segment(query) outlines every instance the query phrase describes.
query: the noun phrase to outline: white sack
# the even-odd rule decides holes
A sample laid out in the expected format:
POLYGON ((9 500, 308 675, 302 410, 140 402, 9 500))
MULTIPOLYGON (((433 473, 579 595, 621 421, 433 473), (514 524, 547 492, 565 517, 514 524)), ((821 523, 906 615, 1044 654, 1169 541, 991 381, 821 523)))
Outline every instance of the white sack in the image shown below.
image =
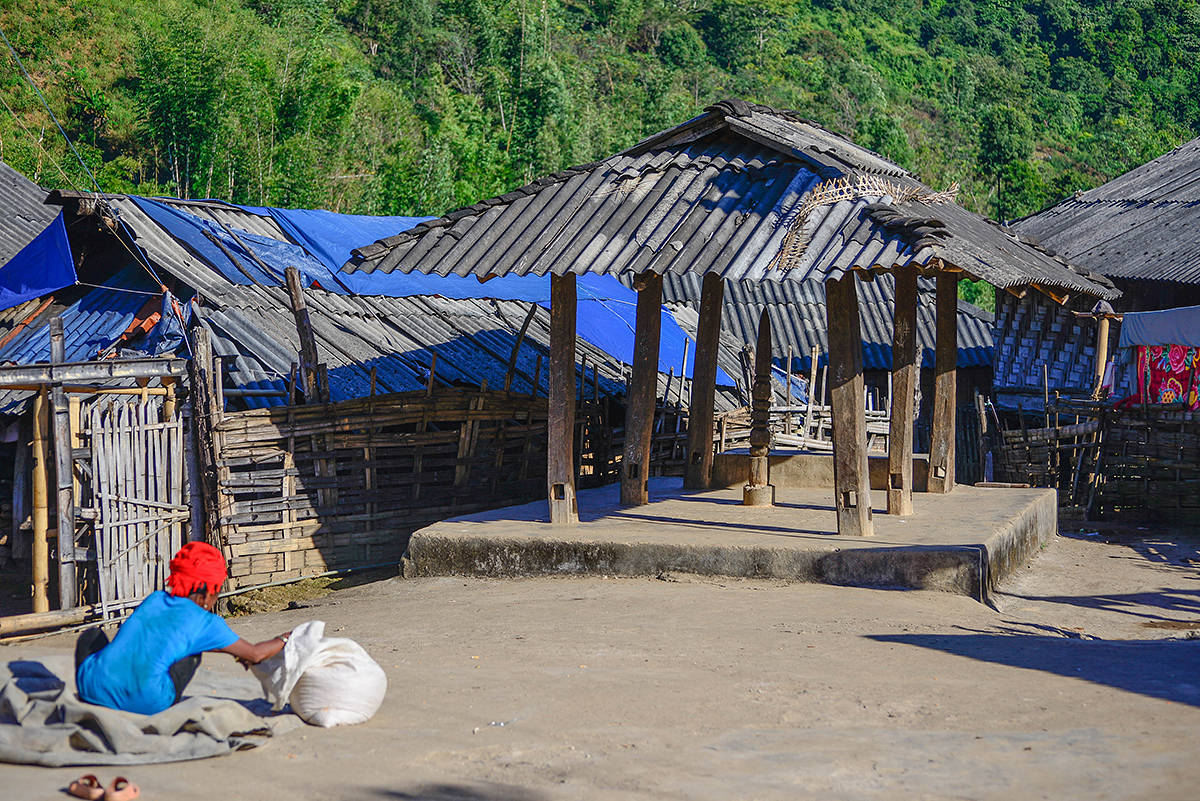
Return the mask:
POLYGON ((386 674, 358 643, 346 638, 323 638, 324 621, 310 621, 297 626, 279 654, 252 667, 276 712, 289 703, 296 714, 310 724, 325 727, 362 723, 372 717, 381 704, 387 689, 386 674))

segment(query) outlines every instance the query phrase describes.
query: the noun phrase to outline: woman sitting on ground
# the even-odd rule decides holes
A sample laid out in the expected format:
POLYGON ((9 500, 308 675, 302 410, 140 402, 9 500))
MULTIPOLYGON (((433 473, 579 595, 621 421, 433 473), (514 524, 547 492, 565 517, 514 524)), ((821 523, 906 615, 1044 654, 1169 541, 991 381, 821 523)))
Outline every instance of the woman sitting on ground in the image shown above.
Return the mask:
POLYGON ((100 629, 87 630, 78 639, 75 655, 77 689, 81 700, 110 708, 151 715, 162 711, 181 700, 183 691, 193 677, 204 651, 218 651, 230 654, 245 666, 256 664, 277 654, 287 642, 288 633, 260 643, 251 643, 239 637, 213 609, 227 574, 225 559, 217 548, 202 542, 188 542, 172 557, 167 585, 170 592, 156 591, 145 599, 119 629, 111 643, 100 629))

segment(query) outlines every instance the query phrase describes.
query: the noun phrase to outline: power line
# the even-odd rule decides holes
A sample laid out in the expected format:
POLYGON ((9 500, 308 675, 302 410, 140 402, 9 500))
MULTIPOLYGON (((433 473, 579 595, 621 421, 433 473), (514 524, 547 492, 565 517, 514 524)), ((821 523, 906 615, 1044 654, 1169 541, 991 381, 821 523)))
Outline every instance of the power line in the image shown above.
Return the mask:
MULTIPOLYGON (((142 256, 141 263, 156 283, 166 292, 166 286, 154 269, 148 256, 137 242, 133 234, 119 214, 102 195, 102 191, 92 171, 78 151, 29 73, 4 31, 0 27, 0 35, 28 84, 32 88, 68 146, 92 181, 99 203, 104 206, 125 232, 129 240, 142 256)), ((172 308, 185 332, 184 343, 190 354, 192 350, 186 334, 186 324, 176 304, 172 304, 172 308)), ((128 246, 118 237, 128 251, 128 246)), ((131 255, 136 255, 130 250, 131 255)))

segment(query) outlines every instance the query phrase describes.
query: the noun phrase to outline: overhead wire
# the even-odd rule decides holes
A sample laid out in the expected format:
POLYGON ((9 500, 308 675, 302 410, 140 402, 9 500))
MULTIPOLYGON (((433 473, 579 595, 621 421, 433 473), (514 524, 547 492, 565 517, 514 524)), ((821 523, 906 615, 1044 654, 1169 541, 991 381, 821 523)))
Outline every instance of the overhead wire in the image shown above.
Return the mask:
MULTIPOLYGON (((147 254, 137 243, 133 233, 126 224, 119 213, 103 195, 102 191, 94 174, 73 143, 29 73, 5 32, 0 27, 0 35, 25 79, 36 95, 70 149, 91 180, 97 197, 97 201, 123 229, 129 241, 138 250, 136 254, 120 236, 116 237, 122 244, 164 291, 168 291, 166 285, 157 274, 147 254), (140 253, 141 259, 137 258, 140 253)), ((172 303, 171 306, 185 333, 183 342, 191 356, 192 346, 186 334, 187 328, 178 303, 172 303)))

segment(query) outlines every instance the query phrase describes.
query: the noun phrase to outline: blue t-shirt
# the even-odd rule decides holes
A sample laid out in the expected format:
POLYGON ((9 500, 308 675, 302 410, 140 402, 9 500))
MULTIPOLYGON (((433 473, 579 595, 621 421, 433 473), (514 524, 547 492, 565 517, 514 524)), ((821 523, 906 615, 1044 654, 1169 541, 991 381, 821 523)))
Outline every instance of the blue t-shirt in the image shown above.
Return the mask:
POLYGON ((190 599, 156 591, 146 598, 121 626, 112 642, 80 663, 76 678, 79 696, 86 702, 142 714, 155 714, 171 706, 175 700, 175 689, 168 672, 171 666, 181 659, 207 651, 225 648, 237 641, 238 637, 221 617, 206 610, 190 599))

